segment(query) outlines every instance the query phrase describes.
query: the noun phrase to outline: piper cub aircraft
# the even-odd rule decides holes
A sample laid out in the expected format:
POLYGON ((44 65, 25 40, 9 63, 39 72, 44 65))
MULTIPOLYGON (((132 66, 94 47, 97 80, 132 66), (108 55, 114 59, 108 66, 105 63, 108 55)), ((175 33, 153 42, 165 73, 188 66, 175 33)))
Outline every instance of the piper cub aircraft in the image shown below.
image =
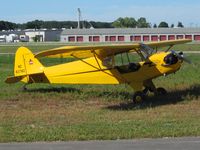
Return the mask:
POLYGON ((15 83, 21 81, 27 84, 34 83, 66 84, 120 84, 124 83, 129 85, 134 89, 133 101, 134 103, 142 101, 149 92, 153 92, 155 94, 165 94, 167 93, 165 89, 160 87, 158 88, 153 84, 152 79, 174 73, 179 70, 183 62, 183 61, 190 62, 184 57, 182 52, 170 51, 171 47, 177 44, 191 42, 191 40, 183 39, 178 40, 155 42, 150 42, 145 44, 141 43, 123 44, 113 44, 85 46, 68 46, 62 47, 40 52, 34 55, 32 52, 25 47, 20 47, 17 51, 15 56, 14 77, 8 77, 5 82, 8 83, 15 83), (38 59, 42 57, 72 57, 76 59, 76 61, 61 64, 48 67, 44 67, 38 59), (137 53, 140 59, 139 62, 131 61, 137 53), (167 47, 166 51, 158 52, 157 49, 163 47, 167 47), (125 64, 124 57, 121 55, 126 56, 127 61, 125 64), (120 60, 122 64, 118 64, 120 60))

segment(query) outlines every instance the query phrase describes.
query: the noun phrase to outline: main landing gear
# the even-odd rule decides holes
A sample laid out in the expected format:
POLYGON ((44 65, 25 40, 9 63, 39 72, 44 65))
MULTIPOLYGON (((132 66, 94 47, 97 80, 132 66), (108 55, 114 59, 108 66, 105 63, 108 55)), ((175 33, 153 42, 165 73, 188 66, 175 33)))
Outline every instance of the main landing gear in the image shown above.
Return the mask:
POLYGON ((134 93, 133 98, 133 103, 135 104, 136 103, 140 103, 144 101, 146 96, 146 94, 142 91, 138 91, 134 93))
POLYGON ((133 103, 135 104, 136 103, 140 103, 144 101, 149 92, 153 92, 155 96, 156 95, 166 95, 167 93, 167 91, 163 88, 162 87, 156 88, 153 89, 149 88, 146 87, 143 91, 138 91, 134 93, 133 98, 133 103))

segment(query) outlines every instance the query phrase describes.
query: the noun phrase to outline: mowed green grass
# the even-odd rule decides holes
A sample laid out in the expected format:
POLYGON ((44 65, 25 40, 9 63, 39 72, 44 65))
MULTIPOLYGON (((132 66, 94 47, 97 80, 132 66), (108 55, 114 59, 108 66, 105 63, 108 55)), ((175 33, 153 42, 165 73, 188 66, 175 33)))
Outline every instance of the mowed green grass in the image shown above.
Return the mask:
MULTIPOLYGON (((200 68, 200 54, 187 54, 193 63, 191 65, 185 64, 176 74, 165 77, 160 77, 154 81, 157 86, 165 87, 169 92, 167 96, 162 96, 158 97, 150 96, 143 104, 134 105, 131 103, 132 89, 127 85, 95 85, 61 85, 35 84, 28 86, 28 91, 22 91, 22 83, 11 85, 4 84, 6 77, 13 74, 13 55, 8 55, 0 56, 0 84, 1 88, 0 93, 0 142, 43 141, 56 141, 79 140, 98 140, 121 139, 144 138, 170 137, 191 136, 200 136, 200 68)), ((53 61, 59 63, 60 59, 44 60, 49 62, 53 61)), ((42 46, 38 50, 46 48, 42 46)))
MULTIPOLYGON (((29 48, 32 52, 36 53, 43 50, 46 50, 59 47, 69 45, 71 44, 57 43, 17 43, 19 44, 15 44, 9 45, 9 44, 5 46, 6 45, 0 45, 0 53, 15 53, 15 52, 20 46, 24 46, 29 48)), ((178 45, 175 45, 173 48, 173 49, 181 51, 199 51, 200 49, 200 44, 182 44, 178 45)), ((79 45, 87 45, 87 43, 85 44, 77 43, 79 44, 73 43, 72 44, 76 46, 79 45)), ((93 45, 98 45, 98 43, 93 43, 93 45)), ((163 48, 163 49, 167 49, 168 47, 167 48, 163 48)), ((127 43, 130 44, 132 43, 127 43)), ((108 42, 107 44, 109 44, 108 42)))

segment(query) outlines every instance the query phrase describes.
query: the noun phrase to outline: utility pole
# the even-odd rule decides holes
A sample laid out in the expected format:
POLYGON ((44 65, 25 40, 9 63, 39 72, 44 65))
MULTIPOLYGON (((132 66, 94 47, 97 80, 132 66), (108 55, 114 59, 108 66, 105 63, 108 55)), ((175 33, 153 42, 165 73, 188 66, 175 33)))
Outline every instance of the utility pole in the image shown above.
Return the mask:
POLYGON ((84 30, 85 27, 84 22, 82 16, 82 14, 80 8, 78 8, 78 29, 81 29, 81 26, 84 30), (81 25, 82 22, 82 27, 81 25))
POLYGON ((78 29, 80 29, 81 16, 81 11, 79 7, 78 9, 78 29))

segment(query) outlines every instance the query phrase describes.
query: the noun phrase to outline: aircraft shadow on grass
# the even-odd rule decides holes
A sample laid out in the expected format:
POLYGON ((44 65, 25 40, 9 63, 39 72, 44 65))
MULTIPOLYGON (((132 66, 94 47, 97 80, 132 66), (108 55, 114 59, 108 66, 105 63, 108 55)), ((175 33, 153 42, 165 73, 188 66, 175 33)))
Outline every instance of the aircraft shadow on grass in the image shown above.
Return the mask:
MULTIPOLYGON (((89 92, 93 93, 95 92, 95 96, 98 97, 119 98, 120 96, 123 100, 124 98, 124 102, 114 105, 110 105, 104 108, 114 110, 126 110, 141 109, 145 109, 151 107, 156 107, 164 105, 173 104, 175 104, 183 101, 192 99, 192 100, 200 98, 200 84, 196 84, 198 85, 194 85, 186 89, 170 91, 167 95, 163 96, 151 96, 147 97, 145 101, 143 103, 133 104, 131 100, 130 102, 130 98, 132 97, 132 94, 128 92, 122 92, 114 91, 116 92, 105 91, 90 91, 85 93, 90 95, 90 93, 89 92), (127 101, 128 99, 128 103, 127 101)), ((72 93, 76 94, 77 93, 79 94, 84 93, 81 89, 68 87, 63 87, 57 88, 54 87, 50 88, 43 88, 33 89, 29 89, 25 92, 36 93, 49 93, 53 92, 60 93, 72 93)))
POLYGON ((58 93, 68 93, 66 92, 73 93, 81 93, 82 91, 76 88, 73 88, 69 87, 71 88, 67 87, 60 87, 58 88, 52 87, 50 88, 45 88, 31 89, 26 90, 25 92, 36 93, 49 93, 53 92, 58 93))
POLYGON ((123 103, 119 103, 121 104, 107 106, 106 109, 115 110, 130 110, 139 109, 143 109, 161 106, 163 105, 176 104, 183 101, 187 100, 191 100, 197 99, 195 100, 200 100, 200 84, 196 85, 194 85, 189 88, 181 90, 171 91, 166 95, 164 96, 155 96, 147 97, 147 98, 143 103, 135 104, 131 103, 133 102, 123 103))
POLYGON ((129 100, 131 98, 132 94, 128 92, 123 92, 113 91, 115 92, 108 91, 94 90, 84 91, 81 89, 70 87, 48 87, 50 88, 45 88, 29 89, 29 88, 25 90, 23 90, 23 92, 32 93, 67 93, 82 94, 91 95, 95 95, 94 97, 114 98, 112 99, 119 97, 120 97, 125 100, 129 100))

